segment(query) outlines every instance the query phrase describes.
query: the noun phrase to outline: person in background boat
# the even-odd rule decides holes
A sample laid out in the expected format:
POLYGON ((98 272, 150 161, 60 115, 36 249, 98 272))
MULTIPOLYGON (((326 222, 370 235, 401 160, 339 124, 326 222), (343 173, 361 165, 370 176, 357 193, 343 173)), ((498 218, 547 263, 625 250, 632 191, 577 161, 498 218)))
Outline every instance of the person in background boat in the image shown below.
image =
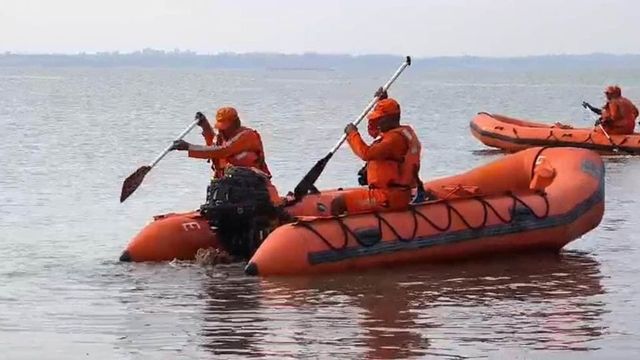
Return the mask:
POLYGON ((218 131, 217 135, 205 116, 200 112, 196 112, 196 117, 199 121, 198 125, 202 128, 202 132, 206 145, 195 145, 182 140, 175 141, 171 150, 188 151, 188 156, 192 158, 208 159, 212 161, 213 178, 221 178, 228 166, 247 167, 264 176, 267 181, 273 203, 280 203, 281 200, 275 187, 270 181, 271 175, 265 160, 265 155, 260 135, 256 130, 243 126, 236 110, 232 107, 220 107, 216 113, 216 121, 214 126, 218 131))
POLYGON ((633 134, 635 127, 635 121, 638 116, 638 110, 632 102, 623 96, 620 87, 616 86, 608 86, 604 92, 607 99, 606 104, 600 109, 594 107, 587 102, 583 102, 582 106, 590 110, 596 114, 600 115, 600 119, 596 122, 596 126, 601 125, 610 134, 633 134))
POLYGON ((385 94, 380 94, 382 99, 378 101, 373 110, 368 116, 369 122, 374 124, 380 134, 370 146, 364 142, 357 129, 353 124, 346 125, 347 140, 354 154, 366 162, 366 181, 368 188, 357 189, 348 191, 334 199, 331 206, 332 214, 337 215, 345 213, 357 213, 373 211, 390 211, 406 209, 411 201, 412 188, 416 188, 420 163, 421 145, 415 131, 409 126, 400 124, 401 113, 399 104, 385 94))

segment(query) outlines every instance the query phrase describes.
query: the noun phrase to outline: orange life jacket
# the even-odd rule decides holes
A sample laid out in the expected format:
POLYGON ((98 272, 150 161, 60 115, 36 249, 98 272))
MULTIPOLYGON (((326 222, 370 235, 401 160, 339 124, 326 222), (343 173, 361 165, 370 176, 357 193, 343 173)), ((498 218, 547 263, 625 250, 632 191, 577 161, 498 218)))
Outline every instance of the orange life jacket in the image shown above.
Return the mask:
POLYGON ((402 125, 397 129, 391 130, 400 132, 404 136, 407 141, 408 146, 408 150, 403 162, 400 165, 400 184, 406 184, 412 188, 417 186, 418 179, 417 178, 420 168, 422 146, 413 128, 408 125, 402 125))
POLYGON ((216 135, 214 142, 216 146, 222 147, 226 147, 235 142, 239 142, 246 143, 246 148, 251 150, 242 151, 229 156, 225 158, 213 159, 212 166, 214 173, 214 177, 219 177, 223 176, 225 169, 230 166, 248 167, 258 171, 271 178, 271 174, 266 163, 261 137, 257 131, 246 127, 241 127, 235 135, 230 138, 225 140, 220 134, 216 135))
POLYGON ((635 128, 636 119, 638 118, 639 112, 636 106, 628 99, 624 97, 619 98, 621 109, 622 115, 625 120, 626 130, 629 133, 633 133, 635 128))
POLYGON ((407 148, 406 152, 401 158, 384 160, 372 160, 367 163, 367 181, 370 187, 377 188, 402 187, 412 188, 417 186, 417 173, 420 167, 421 144, 413 128, 407 125, 403 125, 399 127, 386 132, 382 134, 377 142, 389 136, 400 136, 406 142, 407 148))
POLYGON ((622 97, 618 97, 610 100, 603 108, 602 114, 601 116, 604 121, 603 124, 608 131, 617 134, 631 134, 634 132, 635 124, 635 120, 638 116, 638 109, 626 98, 622 97))

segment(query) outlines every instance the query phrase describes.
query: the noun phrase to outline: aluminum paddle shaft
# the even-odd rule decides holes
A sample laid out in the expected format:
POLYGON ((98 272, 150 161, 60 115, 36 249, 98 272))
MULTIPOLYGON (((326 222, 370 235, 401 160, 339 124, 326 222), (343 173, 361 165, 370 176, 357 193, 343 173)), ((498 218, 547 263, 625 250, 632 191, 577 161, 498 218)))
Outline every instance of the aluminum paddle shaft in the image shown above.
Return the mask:
MULTIPOLYGON (((148 166, 152 168, 170 152, 173 144, 171 144, 160 154, 156 157, 156 159, 148 166)), ((198 124, 199 120, 195 119, 175 140, 181 140, 198 124)))
MULTIPOLYGON (((318 192, 314 185, 314 184, 321 174, 329 161, 335 153, 345 141, 348 135, 343 134, 339 141, 330 151, 326 156, 319 160, 297 185, 294 190, 295 201, 297 201, 310 192, 318 192)), ((385 92, 391 86, 400 75, 411 63, 411 59, 408 55, 406 59, 389 80, 382 88, 385 92)), ((376 95, 356 120, 352 124, 356 126, 360 123, 374 106, 379 99, 377 95, 376 95)))
MULTIPOLYGON (((153 162, 148 165, 143 166, 137 169, 137 170, 124 180, 122 187, 120 198, 121 203, 125 201, 141 184, 144 178, 151 169, 171 151, 173 144, 171 144, 160 154, 156 158, 153 162)), ((198 124, 199 120, 196 119, 178 136, 176 140, 181 140, 198 124)))
MULTIPOLYGON (((390 87, 407 67, 411 65, 411 60, 410 56, 407 56, 405 62, 400 66, 389 80, 382 87, 383 91, 387 91, 390 87)), ((362 121, 375 105, 379 99, 376 95, 374 97, 359 116, 352 124, 356 126, 362 121)), ((331 149, 330 153, 334 154, 346 140, 347 136, 346 134, 343 134, 337 144, 331 149)))

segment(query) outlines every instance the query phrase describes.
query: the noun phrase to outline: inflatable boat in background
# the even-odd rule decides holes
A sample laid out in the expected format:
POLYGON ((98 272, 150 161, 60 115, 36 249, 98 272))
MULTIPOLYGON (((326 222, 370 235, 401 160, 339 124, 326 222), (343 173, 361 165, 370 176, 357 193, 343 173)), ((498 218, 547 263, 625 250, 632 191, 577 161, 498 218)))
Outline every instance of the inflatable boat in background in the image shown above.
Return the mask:
POLYGON ((507 152, 515 152, 532 147, 542 146, 553 147, 573 147, 589 149, 605 155, 622 154, 640 154, 640 134, 622 135, 610 135, 611 140, 600 130, 596 128, 575 128, 557 123, 552 125, 525 120, 517 119, 502 115, 485 113, 476 114, 470 123, 470 128, 472 135, 487 146, 503 150, 507 152))

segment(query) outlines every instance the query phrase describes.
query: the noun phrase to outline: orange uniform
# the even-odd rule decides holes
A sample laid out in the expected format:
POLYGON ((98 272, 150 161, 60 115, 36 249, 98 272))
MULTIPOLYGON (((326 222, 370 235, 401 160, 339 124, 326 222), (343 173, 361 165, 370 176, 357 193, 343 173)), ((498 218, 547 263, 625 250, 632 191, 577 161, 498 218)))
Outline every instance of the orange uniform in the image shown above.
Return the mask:
POLYGON ((231 138, 226 139, 220 134, 216 135, 203 133, 207 146, 191 145, 189 148, 189 157, 205 159, 210 159, 213 161, 214 177, 221 177, 224 173, 225 168, 230 165, 235 166, 250 167, 260 171, 270 178, 271 174, 266 164, 262 142, 259 133, 252 129, 241 126, 231 138))
POLYGON ((611 86, 607 88, 606 92, 610 98, 603 108, 601 116, 602 120, 602 125, 609 134, 633 134, 635 127, 635 121, 638 116, 638 110, 632 102, 626 98, 621 96, 621 89, 617 86, 611 86))
MULTIPOLYGON (((281 200, 276 189, 270 182, 271 174, 266 163, 263 145, 259 133, 255 130, 241 126, 226 137, 221 133, 214 134, 210 127, 205 127, 203 133, 207 146, 190 144, 187 155, 192 158, 208 159, 212 160, 212 168, 214 178, 222 177, 226 168, 230 166, 247 167, 265 176, 273 203, 279 203, 281 200)), ((226 130, 230 124, 239 118, 235 109, 226 107, 219 109, 216 115, 216 122, 215 127, 220 130, 226 130)))
POLYGON ((629 100, 623 97, 619 97, 611 100, 604 106, 602 113, 603 128, 610 134, 631 134, 634 132, 635 124, 635 120, 638 116, 638 110, 629 100))
POLYGON ((626 98, 621 96, 619 99, 621 111, 623 116, 626 120, 627 131, 628 130, 630 134, 634 132, 635 128, 636 120, 639 116, 639 112, 637 108, 630 100, 626 98))
POLYGON ((348 213, 364 212, 374 210, 400 210, 407 207, 411 199, 411 188, 415 187, 420 164, 421 145, 413 129, 408 126, 401 126, 386 132, 382 133, 380 137, 370 145, 365 144, 359 133, 353 132, 347 136, 347 140, 354 153, 363 160, 367 162, 367 181, 369 185, 369 189, 358 189, 347 192, 344 196, 346 208, 348 213))

